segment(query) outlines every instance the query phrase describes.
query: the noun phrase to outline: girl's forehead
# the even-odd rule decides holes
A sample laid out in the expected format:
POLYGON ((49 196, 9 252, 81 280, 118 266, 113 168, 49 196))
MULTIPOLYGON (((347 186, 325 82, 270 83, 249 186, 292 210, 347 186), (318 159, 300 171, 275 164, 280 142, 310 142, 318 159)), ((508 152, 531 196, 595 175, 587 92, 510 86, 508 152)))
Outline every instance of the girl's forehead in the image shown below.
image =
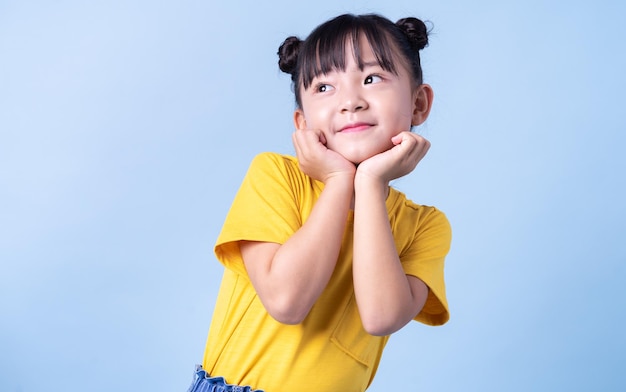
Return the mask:
POLYGON ((374 61, 383 69, 397 74, 396 63, 401 60, 392 42, 385 33, 369 34, 363 31, 356 31, 333 37, 321 37, 308 48, 315 50, 305 51, 301 69, 302 83, 306 89, 315 77, 335 71, 345 71, 348 63, 353 60, 361 70, 374 61))
POLYGON ((347 61, 350 58, 354 59, 357 62, 365 57, 371 58, 372 57, 376 57, 373 46, 365 35, 361 33, 356 40, 350 37, 346 38, 344 56, 347 61))
POLYGON ((365 37, 360 37, 357 45, 349 40, 346 42, 343 55, 346 69, 348 68, 348 65, 352 66, 356 65, 362 71, 364 68, 378 65, 379 66, 385 68, 385 63, 388 67, 389 63, 395 65, 398 60, 395 53, 391 52, 391 56, 387 59, 377 53, 371 44, 365 37))
MULTIPOLYGON (((325 57, 342 56, 346 60, 351 57, 353 59, 358 60, 365 54, 379 56, 376 52, 381 51, 376 49, 386 47, 390 49, 390 43, 386 40, 373 40, 367 36, 364 32, 356 32, 339 39, 334 42, 331 41, 326 43, 318 42, 317 49, 318 47, 318 57, 325 57)), ((393 50, 388 50, 389 54, 392 54, 393 50)))

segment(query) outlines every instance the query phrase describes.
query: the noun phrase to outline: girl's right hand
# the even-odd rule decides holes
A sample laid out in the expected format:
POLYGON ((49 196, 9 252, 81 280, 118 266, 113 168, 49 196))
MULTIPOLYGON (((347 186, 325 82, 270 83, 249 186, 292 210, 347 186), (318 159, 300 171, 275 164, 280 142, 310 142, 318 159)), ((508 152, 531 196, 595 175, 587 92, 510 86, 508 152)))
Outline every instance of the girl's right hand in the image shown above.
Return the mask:
POLYGON ((318 130, 298 129, 293 133, 292 138, 301 170, 310 177, 326 184, 329 179, 339 176, 348 176, 352 180, 356 172, 356 166, 338 153, 327 148, 325 144, 326 140, 322 131, 318 130))

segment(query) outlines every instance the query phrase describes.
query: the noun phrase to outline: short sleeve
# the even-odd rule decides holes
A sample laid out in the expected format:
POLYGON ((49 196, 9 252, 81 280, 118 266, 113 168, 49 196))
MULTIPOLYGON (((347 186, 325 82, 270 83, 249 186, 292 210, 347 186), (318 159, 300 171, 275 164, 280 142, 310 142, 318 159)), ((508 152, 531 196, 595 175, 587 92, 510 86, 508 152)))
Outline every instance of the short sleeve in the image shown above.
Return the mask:
POLYGON ((433 207, 426 207, 420 206, 419 213, 415 219, 414 234, 411 241, 406 248, 401 251, 400 256, 406 274, 418 277, 428 286, 429 292, 427 300, 421 312, 414 319, 428 325, 442 325, 449 320, 449 313, 444 280, 444 266, 445 258, 449 251, 451 243, 451 228, 448 220, 444 213, 433 207))
POLYGON ((256 156, 251 163, 230 208, 217 241, 214 249, 216 257, 226 267, 236 272, 245 274, 245 269, 240 254, 238 242, 242 240, 284 243, 302 224, 293 182, 297 180, 297 162, 286 156, 272 153, 263 153, 256 156))

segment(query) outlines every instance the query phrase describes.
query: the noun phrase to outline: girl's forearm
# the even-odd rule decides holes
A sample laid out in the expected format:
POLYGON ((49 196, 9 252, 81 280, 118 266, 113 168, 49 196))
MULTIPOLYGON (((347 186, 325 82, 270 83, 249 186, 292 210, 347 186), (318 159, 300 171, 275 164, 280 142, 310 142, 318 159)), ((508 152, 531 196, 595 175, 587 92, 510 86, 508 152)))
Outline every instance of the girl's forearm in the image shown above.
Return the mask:
POLYGON ((385 202, 388 191, 388 184, 363 176, 355 178, 354 245, 353 276, 356 301, 364 327, 372 335, 385 335, 395 332, 407 323, 419 312, 409 280, 402 267, 391 230, 385 202))
POLYGON ((353 192, 353 178, 334 178, 327 182, 309 217, 300 229, 278 248, 266 267, 253 283, 268 312, 278 321, 289 324, 298 324, 304 319, 319 296, 326 286, 334 270, 343 239, 347 217, 353 192))

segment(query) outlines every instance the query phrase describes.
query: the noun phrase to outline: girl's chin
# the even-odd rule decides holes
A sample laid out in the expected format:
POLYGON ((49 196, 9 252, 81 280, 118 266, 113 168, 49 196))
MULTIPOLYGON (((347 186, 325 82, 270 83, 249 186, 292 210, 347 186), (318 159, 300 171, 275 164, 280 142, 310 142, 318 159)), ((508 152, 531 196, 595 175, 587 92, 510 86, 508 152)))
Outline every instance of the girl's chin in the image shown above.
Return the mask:
POLYGON ((377 152, 368 152, 370 153, 362 152, 350 152, 340 153, 343 157, 351 162, 356 165, 358 165, 364 161, 384 151, 381 151, 377 152))
POLYGON ((371 157, 372 156, 366 156, 354 154, 342 154, 343 157, 347 160, 351 162, 356 165, 358 165, 364 161, 371 157))

